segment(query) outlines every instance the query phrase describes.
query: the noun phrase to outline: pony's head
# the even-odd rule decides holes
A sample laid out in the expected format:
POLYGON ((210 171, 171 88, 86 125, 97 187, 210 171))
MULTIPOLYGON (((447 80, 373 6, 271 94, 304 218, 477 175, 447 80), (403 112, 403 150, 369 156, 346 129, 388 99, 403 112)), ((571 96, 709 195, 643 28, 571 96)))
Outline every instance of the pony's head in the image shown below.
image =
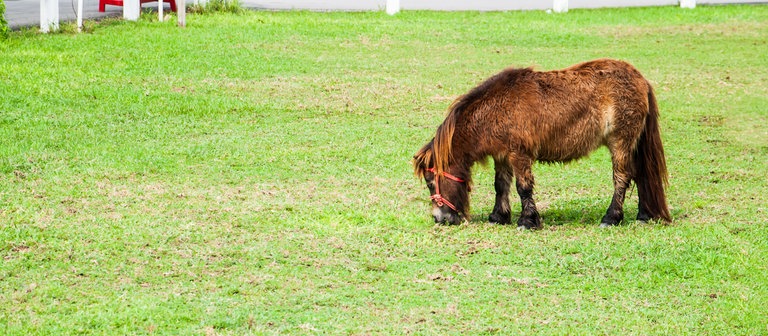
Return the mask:
POLYGON ((414 172, 418 178, 423 178, 429 190, 432 203, 432 215, 436 223, 459 224, 463 216, 468 218, 470 184, 469 179, 469 170, 449 172, 450 168, 440 155, 435 154, 440 152, 435 150, 435 138, 421 148, 414 156, 413 160, 414 172))

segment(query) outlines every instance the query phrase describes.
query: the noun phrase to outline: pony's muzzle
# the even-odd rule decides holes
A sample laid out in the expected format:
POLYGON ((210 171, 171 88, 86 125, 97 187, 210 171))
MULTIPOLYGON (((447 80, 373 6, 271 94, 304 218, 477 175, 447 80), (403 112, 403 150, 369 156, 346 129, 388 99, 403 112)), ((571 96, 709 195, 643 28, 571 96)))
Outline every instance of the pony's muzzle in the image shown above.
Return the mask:
POLYGON ((432 213, 435 223, 440 224, 450 224, 452 225, 459 224, 460 220, 460 216, 449 211, 445 211, 440 207, 434 207, 432 213))

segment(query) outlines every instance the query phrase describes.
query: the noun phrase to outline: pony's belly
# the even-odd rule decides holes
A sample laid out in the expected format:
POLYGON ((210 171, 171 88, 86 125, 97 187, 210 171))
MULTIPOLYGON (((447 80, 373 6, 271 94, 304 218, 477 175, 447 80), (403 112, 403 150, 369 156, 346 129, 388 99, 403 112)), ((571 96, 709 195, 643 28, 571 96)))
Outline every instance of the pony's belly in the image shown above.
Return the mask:
POLYGON ((536 159, 543 162, 554 162, 563 163, 579 159, 587 155, 595 149, 590 149, 586 150, 579 147, 579 150, 575 150, 567 151, 568 150, 548 151, 540 152, 536 159))
POLYGON ((539 144, 537 159, 541 161, 556 162, 568 162, 586 156, 593 151, 605 143, 605 139, 611 134, 614 115, 614 110, 610 104, 604 107, 592 109, 589 113, 585 113, 582 117, 565 124, 564 123, 553 125, 546 131, 546 135, 539 144))
POLYGON ((537 160, 547 162, 566 162, 578 159, 588 155, 602 145, 604 141, 603 133, 602 129, 596 128, 582 128, 577 132, 569 132, 554 136, 540 145, 536 156, 537 160))

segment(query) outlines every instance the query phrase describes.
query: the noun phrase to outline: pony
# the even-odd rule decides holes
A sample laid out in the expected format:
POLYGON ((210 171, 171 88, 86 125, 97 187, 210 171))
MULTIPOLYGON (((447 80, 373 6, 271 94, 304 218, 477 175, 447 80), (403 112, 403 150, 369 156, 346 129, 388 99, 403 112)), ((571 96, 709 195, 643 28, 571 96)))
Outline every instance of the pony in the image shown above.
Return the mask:
POLYGON ((436 223, 458 224, 462 218, 469 220, 469 194, 471 190, 471 169, 476 162, 485 162, 489 157, 493 159, 495 171, 495 204, 488 219, 490 223, 511 224, 509 197, 511 183, 514 176, 516 190, 521 202, 521 212, 517 222, 518 228, 539 229, 543 225, 533 198, 534 178, 531 167, 535 161, 547 163, 566 163, 586 156, 601 146, 606 146, 611 154, 614 193, 611 202, 601 221, 600 227, 614 226, 623 221, 625 194, 632 180, 636 184, 639 200, 637 221, 651 220, 672 221, 664 192, 669 182, 659 125, 659 112, 653 88, 634 66, 624 61, 600 59, 574 65, 561 70, 537 71, 531 68, 508 68, 489 78, 453 102, 444 121, 437 129, 434 137, 415 154, 412 162, 415 175, 426 182, 432 202, 432 216, 436 223))

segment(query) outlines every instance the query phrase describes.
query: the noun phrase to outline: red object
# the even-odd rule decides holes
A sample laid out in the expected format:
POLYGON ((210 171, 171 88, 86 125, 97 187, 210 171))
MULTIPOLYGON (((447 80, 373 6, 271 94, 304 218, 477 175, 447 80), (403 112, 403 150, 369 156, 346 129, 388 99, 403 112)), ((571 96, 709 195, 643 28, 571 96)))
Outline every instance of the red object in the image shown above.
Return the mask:
MULTIPOLYGON (((99 0, 99 12, 105 12, 105 5, 123 6, 123 0, 99 0)), ((177 10, 175 0, 161 0, 163 1, 170 4, 171 10, 172 11, 176 12, 177 10)), ((159 0, 139 0, 140 2, 140 6, 145 3, 152 2, 156 2, 159 0)))

